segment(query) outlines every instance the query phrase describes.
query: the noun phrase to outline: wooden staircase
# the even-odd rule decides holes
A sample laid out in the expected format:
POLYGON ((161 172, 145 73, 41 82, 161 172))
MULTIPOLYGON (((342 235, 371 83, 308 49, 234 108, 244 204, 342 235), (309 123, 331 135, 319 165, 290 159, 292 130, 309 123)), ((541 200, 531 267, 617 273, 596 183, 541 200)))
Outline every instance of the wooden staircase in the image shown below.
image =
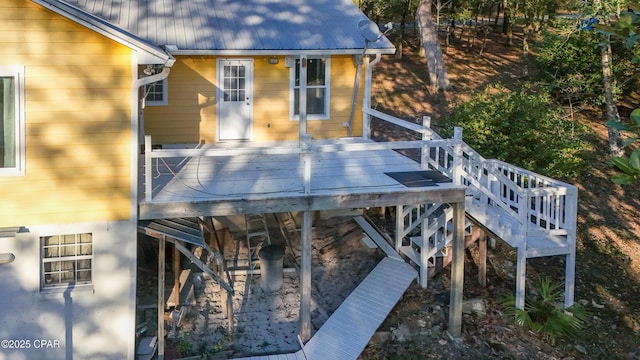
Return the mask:
MULTIPOLYGON (((426 287, 428 279, 444 268, 452 261, 451 250, 453 238, 453 210, 448 204, 423 204, 415 205, 397 206, 395 249, 419 269, 419 279, 421 287, 426 287)), ((465 219, 465 247, 469 246, 480 239, 483 235, 482 230, 474 227, 472 222, 465 219)))
POLYGON ((172 219, 159 219, 151 221, 140 221, 138 224, 138 232, 145 234, 158 239, 164 239, 174 244, 177 250, 190 259, 193 264, 209 275, 227 291, 233 293, 233 286, 222 278, 217 272, 211 269, 207 262, 214 262, 219 265, 223 263, 224 259, 223 255, 210 247, 205 240, 203 225, 203 219, 193 218, 174 218, 172 219), (208 258, 206 262, 202 260, 203 251, 207 252, 208 258), (191 244, 190 248, 184 245, 183 243, 191 244))

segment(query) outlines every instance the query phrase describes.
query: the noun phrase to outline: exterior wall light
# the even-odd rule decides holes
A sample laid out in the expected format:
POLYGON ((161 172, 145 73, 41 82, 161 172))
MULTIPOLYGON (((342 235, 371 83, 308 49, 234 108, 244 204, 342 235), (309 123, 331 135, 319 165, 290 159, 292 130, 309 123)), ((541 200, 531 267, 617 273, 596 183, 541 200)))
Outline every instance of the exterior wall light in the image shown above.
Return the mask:
POLYGON ((273 64, 274 65, 279 63, 279 59, 277 57, 273 56, 269 58, 268 61, 269 64, 273 64))
POLYGON ((12 253, 0 253, 0 265, 8 264, 14 261, 15 259, 15 255, 12 253))

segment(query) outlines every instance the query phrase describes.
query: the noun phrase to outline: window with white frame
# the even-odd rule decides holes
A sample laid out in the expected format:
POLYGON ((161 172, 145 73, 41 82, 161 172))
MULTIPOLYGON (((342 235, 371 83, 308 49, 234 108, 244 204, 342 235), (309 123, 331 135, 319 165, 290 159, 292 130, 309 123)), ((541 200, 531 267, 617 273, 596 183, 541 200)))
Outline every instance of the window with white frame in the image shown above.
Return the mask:
MULTIPOLYGON (((167 78, 163 79, 163 80, 149 84, 144 86, 143 90, 144 92, 143 96, 145 99, 145 104, 151 106, 162 106, 168 104, 167 94, 168 84, 167 78)), ((163 65, 146 65, 142 71, 146 76, 157 74, 163 71, 163 65)))
POLYGON ((20 66, 0 66, 0 175, 22 175, 24 172, 25 151, 24 118, 24 67, 20 66))
MULTIPOLYGON (((329 117, 330 62, 330 58, 321 57, 311 58, 307 58, 306 70, 307 76, 307 118, 313 120, 328 119, 329 117)), ((300 85, 300 58, 295 59, 295 65, 291 67, 291 90, 290 113, 292 119, 299 119, 300 85)))
POLYGON ((48 236, 41 238, 42 250, 42 287, 47 288, 74 285, 90 284, 92 280, 93 256, 93 236, 89 233, 82 233, 80 234, 72 234, 48 236))

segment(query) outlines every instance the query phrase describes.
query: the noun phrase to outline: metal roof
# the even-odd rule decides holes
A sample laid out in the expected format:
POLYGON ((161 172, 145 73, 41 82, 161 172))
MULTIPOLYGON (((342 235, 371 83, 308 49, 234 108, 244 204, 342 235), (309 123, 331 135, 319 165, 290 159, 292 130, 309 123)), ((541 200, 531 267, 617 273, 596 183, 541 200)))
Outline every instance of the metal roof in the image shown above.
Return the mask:
MULTIPOLYGON (((156 45, 176 45, 178 50, 171 53, 202 53, 221 54, 225 52, 242 53, 272 53, 276 54, 299 53, 304 50, 311 50, 332 53, 359 53, 365 48, 365 41, 358 29, 358 22, 367 18, 351 0, 102 0, 64 0, 69 4, 100 18, 156 45)), ((387 38, 383 38, 368 44, 369 53, 394 53, 394 46, 387 38)))
POLYGON ((65 17, 106 36, 111 39, 139 52, 139 60, 143 63, 166 63, 173 58, 157 45, 139 37, 100 18, 69 5, 61 1, 53 0, 32 0, 36 3, 65 17))

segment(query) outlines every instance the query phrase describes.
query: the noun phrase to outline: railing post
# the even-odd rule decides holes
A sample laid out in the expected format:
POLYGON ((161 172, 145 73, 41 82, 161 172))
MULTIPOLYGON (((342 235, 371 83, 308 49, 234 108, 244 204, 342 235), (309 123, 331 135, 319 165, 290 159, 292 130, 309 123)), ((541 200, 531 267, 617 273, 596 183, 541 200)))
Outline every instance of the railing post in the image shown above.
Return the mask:
POLYGON ((145 201, 152 201, 152 193, 153 189, 152 184, 152 159, 151 161, 152 144, 151 135, 145 135, 145 144, 144 142, 145 150, 144 178, 145 184, 145 201))
POLYGON ((421 227, 420 232, 422 245, 420 251, 420 264, 419 283, 422 288, 427 288, 428 282, 428 268, 429 259, 428 255, 431 251, 429 240, 429 221, 428 217, 423 217, 421 220, 421 227))
MULTIPOLYGON (((365 56, 363 60, 364 60, 365 72, 365 80, 363 101, 362 105, 364 109, 371 109, 371 85, 372 71, 370 68, 370 63, 369 56, 365 56)), ((371 116, 366 112, 362 110, 363 118, 363 130, 362 137, 367 140, 371 138, 370 131, 370 124, 371 116)))
POLYGON ((457 185, 461 185, 462 183, 461 179, 462 173, 462 127, 454 127, 454 133, 453 137, 454 141, 454 159, 452 175, 453 179, 453 183, 457 185))
POLYGON ((405 234, 404 231, 405 227, 404 218, 404 205, 396 205, 396 221, 395 244, 395 249, 398 253, 402 244, 403 238, 405 234))
POLYGON ((301 154, 303 165, 303 174, 304 194, 310 194, 311 190, 310 184, 311 180, 311 160, 310 145, 311 137, 308 133, 301 136, 301 141, 300 145, 301 149, 301 154))
MULTIPOLYGON (((532 191, 529 189, 524 189, 524 195, 523 199, 519 199, 518 208, 518 217, 520 218, 521 224, 524 224, 525 228, 525 234, 529 234, 530 228, 530 220, 529 222, 530 217, 529 213, 531 197, 532 197, 532 191)), ((515 196, 518 196, 517 192, 515 196)))
POLYGON ((430 128, 430 124, 431 120, 430 116, 423 116, 423 129, 422 136, 421 159, 421 169, 428 169, 429 153, 429 148, 426 141, 431 139, 430 138, 425 130, 430 128))
POLYGON ((300 60, 299 85, 299 140, 302 141, 302 137, 307 133, 307 59, 306 55, 300 55, 299 62, 300 60))

